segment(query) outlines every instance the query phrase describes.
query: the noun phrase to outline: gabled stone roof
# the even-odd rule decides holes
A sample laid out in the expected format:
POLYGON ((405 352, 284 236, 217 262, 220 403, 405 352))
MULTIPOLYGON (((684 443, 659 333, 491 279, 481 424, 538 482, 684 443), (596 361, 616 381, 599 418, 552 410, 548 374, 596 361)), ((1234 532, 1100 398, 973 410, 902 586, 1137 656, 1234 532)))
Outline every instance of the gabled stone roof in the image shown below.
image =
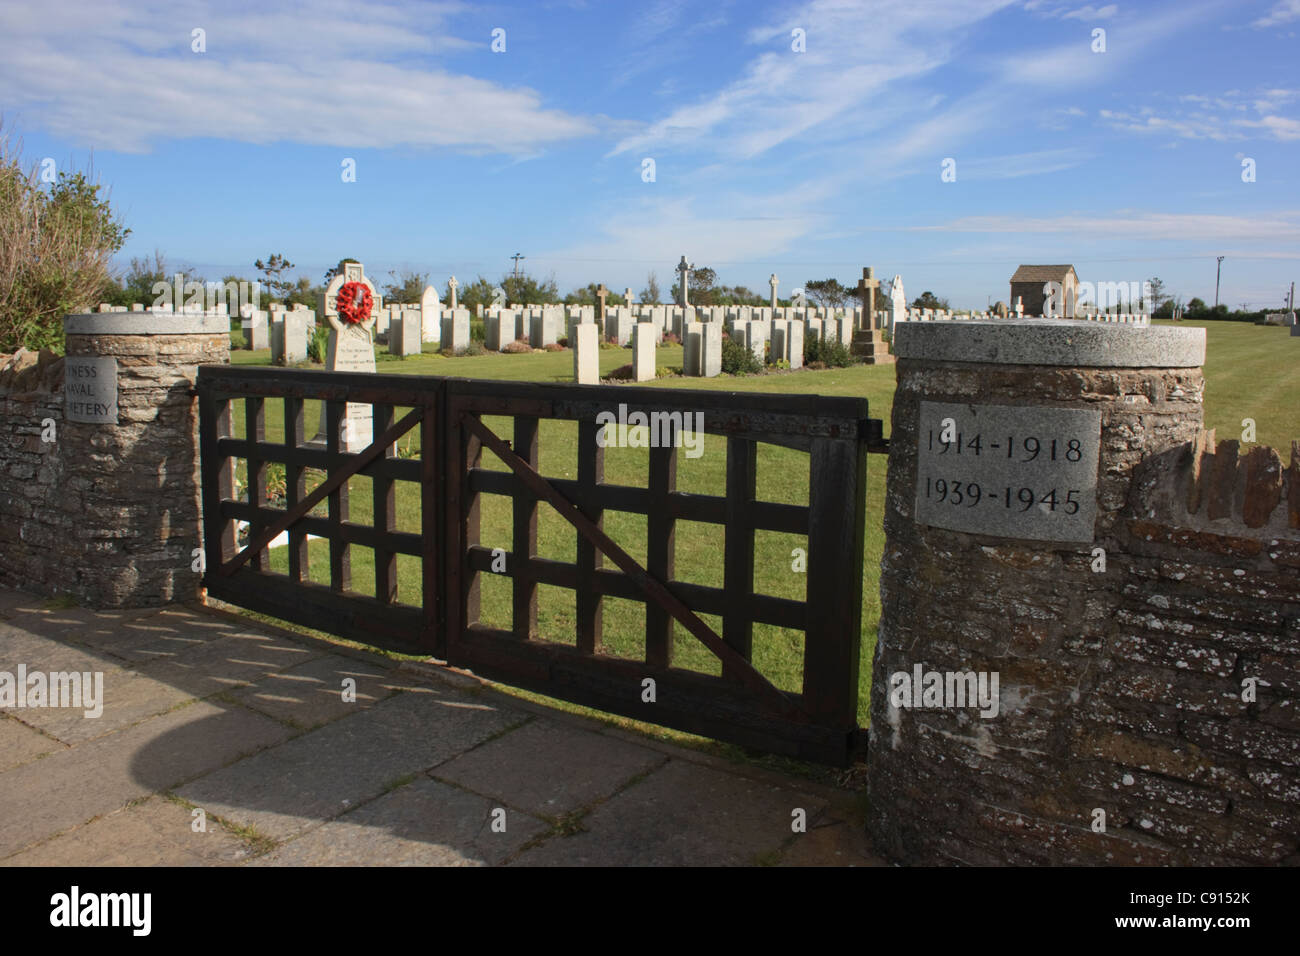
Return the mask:
POLYGON ((1069 264, 1055 265, 1029 265, 1021 264, 1011 278, 1010 282, 1036 282, 1041 283, 1051 281, 1064 283, 1067 273, 1074 271, 1073 266, 1069 264))

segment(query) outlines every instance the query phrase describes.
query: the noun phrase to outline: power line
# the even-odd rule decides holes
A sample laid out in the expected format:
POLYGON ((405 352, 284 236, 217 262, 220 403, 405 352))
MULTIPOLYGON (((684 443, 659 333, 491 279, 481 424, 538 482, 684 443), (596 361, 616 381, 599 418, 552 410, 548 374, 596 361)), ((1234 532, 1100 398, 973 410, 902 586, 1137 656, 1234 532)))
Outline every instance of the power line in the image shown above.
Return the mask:
MULTIPOLYGON (((936 260, 890 260, 894 266, 998 266, 1023 263, 1023 257, 994 260, 956 260, 952 259, 936 260)), ((660 258, 642 259, 603 257, 574 257, 542 256, 533 258, 538 262, 567 263, 603 263, 649 265, 661 264, 664 260, 660 258)), ((1200 261, 1213 257, 1207 253, 1202 255, 1113 257, 1103 258, 1081 257, 1076 261, 1090 263, 1200 261)), ((830 267, 860 268, 861 262, 852 260, 821 260, 809 262, 794 262, 780 259, 781 266, 807 268, 830 267)), ((760 259, 736 260, 723 260, 709 259, 711 263, 721 266, 744 266, 777 261, 776 257, 760 259)), ((1260 256, 1251 256, 1251 258, 1265 261, 1274 260, 1294 260, 1294 255, 1260 256)))

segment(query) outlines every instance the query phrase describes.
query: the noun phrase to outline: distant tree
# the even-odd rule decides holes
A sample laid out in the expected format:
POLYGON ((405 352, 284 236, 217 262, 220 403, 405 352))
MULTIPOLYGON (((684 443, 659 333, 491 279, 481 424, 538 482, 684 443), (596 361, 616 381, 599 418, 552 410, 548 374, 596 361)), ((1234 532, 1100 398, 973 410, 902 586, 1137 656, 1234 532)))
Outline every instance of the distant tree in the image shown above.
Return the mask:
POLYGON ((1160 308, 1168 297, 1165 285, 1162 280, 1157 277, 1152 277, 1148 281, 1150 299, 1149 306, 1154 311, 1160 308))
MULTIPOLYGON (((589 283, 588 285, 575 289, 563 298, 563 303, 571 305, 596 305, 598 288, 605 283, 589 283)), ((606 287, 607 292, 605 300, 607 306, 623 305, 627 304, 623 296, 606 287)))
POLYGON ((914 300, 912 304, 911 308, 938 310, 950 311, 951 307, 947 298, 938 298, 930 291, 924 291, 922 295, 914 300))
POLYGON ((822 280, 809 280, 804 283, 804 289, 807 297, 813 300, 816 305, 823 307, 839 308, 844 306, 854 298, 855 294, 853 290, 845 287, 837 279, 829 278, 822 280))
POLYGON ((505 276, 499 284, 505 292, 507 302, 517 304, 540 303, 553 303, 559 301, 559 294, 553 273, 545 282, 540 283, 527 275, 512 275, 505 276))
POLYGON ((1198 297, 1194 297, 1186 304, 1186 312, 1189 314, 1203 313, 1209 310, 1205 301, 1198 297))
POLYGON ((731 287, 723 285, 716 285, 710 291, 710 300, 707 304, 722 306, 760 306, 768 304, 768 299, 744 286, 731 287))
POLYGON ((154 290, 157 283, 165 283, 173 290, 176 274, 181 275, 182 297, 187 298, 183 289, 187 283, 204 281, 193 269, 185 267, 170 268, 162 251, 155 250, 152 261, 148 258, 132 258, 128 269, 119 282, 110 282, 106 284, 101 300, 116 306, 128 307, 138 303, 150 306, 160 297, 154 290))
POLYGON ((383 295, 385 302, 391 302, 405 304, 417 304, 428 284, 428 272, 421 273, 410 270, 403 270, 399 275, 391 269, 388 274, 394 280, 383 287, 383 295))
POLYGON ((460 286, 458 290, 458 305, 474 312, 480 304, 485 308, 489 307, 494 299, 494 285, 480 274, 474 282, 460 286))
MULTIPOLYGON (((698 267, 690 273, 689 303, 693 305, 710 305, 715 304, 713 300, 714 285, 716 281, 716 272, 708 267, 698 267)), ((671 299, 674 304, 680 302, 680 279, 673 283, 671 291, 671 299)))
POLYGON ((295 284, 284 300, 286 305, 301 304, 313 309, 317 307, 320 297, 324 292, 324 285, 313 285, 308 277, 299 275, 295 284))
POLYGON ((650 304, 659 304, 661 295, 655 271, 648 272, 646 287, 640 292, 639 297, 640 302, 650 304))
POLYGON ((258 259, 254 264, 255 268, 263 273, 265 287, 275 301, 284 302, 295 287, 295 281, 285 277, 284 273, 296 267, 281 254, 273 254, 265 261, 258 259))

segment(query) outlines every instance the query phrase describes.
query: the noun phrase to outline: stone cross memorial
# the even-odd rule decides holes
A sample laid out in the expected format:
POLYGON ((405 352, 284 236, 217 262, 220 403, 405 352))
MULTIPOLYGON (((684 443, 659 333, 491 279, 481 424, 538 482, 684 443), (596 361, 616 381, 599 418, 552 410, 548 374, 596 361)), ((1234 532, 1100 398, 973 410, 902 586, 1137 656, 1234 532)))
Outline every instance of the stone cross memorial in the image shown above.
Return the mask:
POLYGON ((458 309, 458 303, 457 294, 458 282, 453 274, 448 281, 449 308, 453 310, 458 309))
POLYGON ((862 317, 858 321, 858 329, 870 328, 874 314, 874 296, 881 283, 873 277, 873 269, 866 266, 863 270, 863 275, 858 284, 857 289, 862 297, 863 305, 862 317))
POLYGON ((675 270, 679 273, 680 293, 679 291, 680 305, 683 309, 689 305, 688 294, 688 289, 689 277, 693 270, 693 264, 688 264, 684 254, 675 270))
POLYGON ((863 305, 856 319, 852 337, 851 352, 867 364, 889 364, 894 360, 882 338, 881 331, 876 327, 874 303, 876 290, 880 285, 880 281, 875 278, 872 267, 866 267, 856 288, 862 296, 863 305))
POLYGON ((597 289, 595 293, 596 304, 594 314, 594 320, 598 327, 600 337, 603 341, 607 334, 606 329, 606 302, 609 291, 602 283, 597 289))
MULTIPOLYGON (((332 280, 324 296, 324 314, 331 327, 326 366, 329 371, 377 372, 372 337, 378 295, 370 279, 365 276, 362 263, 344 263, 343 273, 332 280), (350 322, 340 317, 338 302, 340 291, 353 283, 358 283, 370 291, 374 305, 360 322, 350 322)), ((347 403, 341 423, 339 449, 351 453, 361 451, 371 443, 373 434, 373 409, 369 404, 347 403)), ((324 440, 327 423, 322 420, 316 441, 324 440)))
POLYGON ((777 308, 777 288, 779 284, 779 280, 775 273, 770 276, 769 283, 771 289, 770 302, 770 306, 773 310, 777 308))

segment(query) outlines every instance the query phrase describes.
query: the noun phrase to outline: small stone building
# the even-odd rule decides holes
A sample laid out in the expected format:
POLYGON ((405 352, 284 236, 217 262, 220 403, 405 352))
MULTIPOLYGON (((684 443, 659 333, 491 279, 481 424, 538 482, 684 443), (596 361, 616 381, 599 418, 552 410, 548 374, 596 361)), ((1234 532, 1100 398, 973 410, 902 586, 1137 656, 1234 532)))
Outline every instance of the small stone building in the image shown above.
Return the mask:
POLYGON ((1047 282, 1058 282, 1063 288, 1064 317, 1074 318, 1079 281, 1073 266, 1068 264, 1058 265, 1029 265, 1021 264, 1010 279, 1010 301, 1013 307, 1018 295, 1022 300, 1024 316, 1043 316, 1046 297, 1044 287, 1047 282))

